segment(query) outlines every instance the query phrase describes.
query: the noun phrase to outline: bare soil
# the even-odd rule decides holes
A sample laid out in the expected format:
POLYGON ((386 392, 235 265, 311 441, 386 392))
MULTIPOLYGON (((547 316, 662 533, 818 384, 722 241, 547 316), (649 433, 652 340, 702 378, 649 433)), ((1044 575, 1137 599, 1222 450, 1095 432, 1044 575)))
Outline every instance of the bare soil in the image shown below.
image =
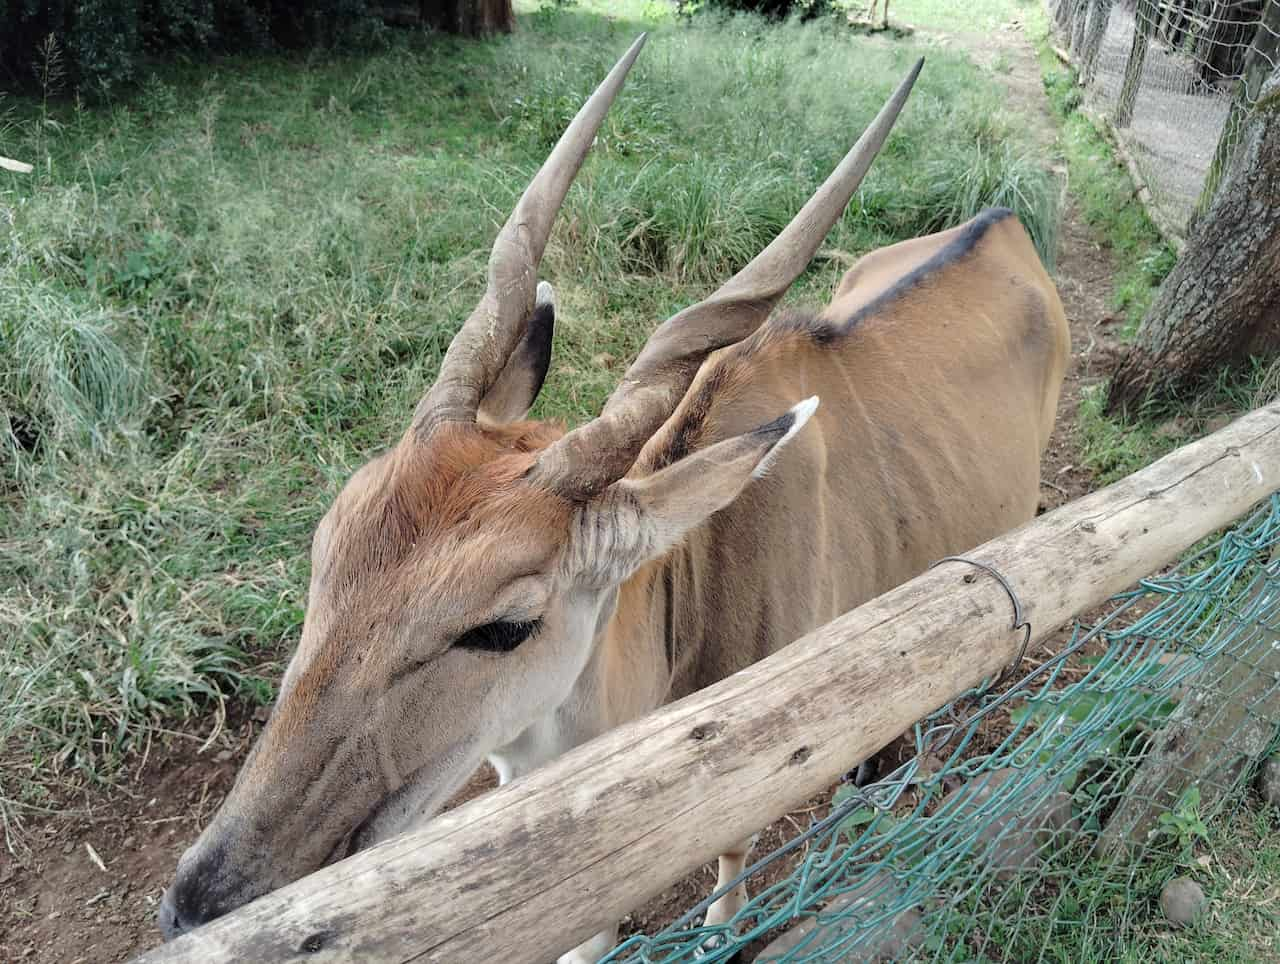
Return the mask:
MULTIPOLYGON (((152 750, 118 786, 67 793, 54 814, 27 820, 24 850, 18 854, 0 851, 0 961, 97 963, 124 960, 160 942, 154 919, 158 900, 179 858, 230 788, 239 765, 263 721, 247 715, 229 724, 214 743, 201 751, 202 740, 190 734, 172 734, 152 750)), ((1071 324, 1073 355, 1059 408, 1058 425, 1044 460, 1041 511, 1053 508, 1095 488, 1094 478, 1081 463, 1074 419, 1082 391, 1104 375, 1113 360, 1115 319, 1110 312, 1113 270, 1111 259, 1068 199, 1060 236, 1056 281, 1071 324)), ((944 41, 967 47, 981 64, 992 65, 1000 53, 1013 69, 995 75, 1010 87, 1009 109, 1026 115, 1043 138, 1046 158, 1052 155, 1054 125, 1042 88, 1037 60, 1018 24, 986 36, 948 38, 944 41)), ((710 893, 715 881, 715 865, 709 863, 628 916, 622 933, 660 930, 710 893)), ((825 793, 765 828, 755 854, 766 854, 826 814, 830 795, 825 793)), ((801 853, 771 865, 753 886, 755 891, 787 874, 801 853)), ((480 795, 495 784, 486 767, 460 793, 455 803, 480 795)), ((974 752, 994 747, 1003 736, 1001 722, 993 720, 974 752)), ((886 749, 879 769, 886 772, 903 759, 904 746, 896 744, 886 749)), ((1061 644, 1057 637, 1026 660, 1036 664, 1061 644)))

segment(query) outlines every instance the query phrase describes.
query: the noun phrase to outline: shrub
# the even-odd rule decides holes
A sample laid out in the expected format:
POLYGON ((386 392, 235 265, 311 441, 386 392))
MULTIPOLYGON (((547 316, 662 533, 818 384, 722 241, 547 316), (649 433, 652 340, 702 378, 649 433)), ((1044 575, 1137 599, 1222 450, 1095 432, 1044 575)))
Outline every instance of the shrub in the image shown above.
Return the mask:
POLYGON ((802 19, 808 20, 829 12, 835 8, 834 0, 677 0, 677 8, 681 13, 686 15, 705 9, 716 9, 733 12, 753 13, 775 18, 797 15, 802 19))
POLYGON ((339 43, 365 45, 377 33, 377 22, 368 14, 366 0, 321 0, 303 5, 276 0, 43 0, 10 0, 2 6, 5 28, 0 35, 0 84, 18 89, 59 87, 64 78, 75 89, 93 95, 104 95, 136 79, 141 65, 148 59, 172 53, 197 53, 339 43))

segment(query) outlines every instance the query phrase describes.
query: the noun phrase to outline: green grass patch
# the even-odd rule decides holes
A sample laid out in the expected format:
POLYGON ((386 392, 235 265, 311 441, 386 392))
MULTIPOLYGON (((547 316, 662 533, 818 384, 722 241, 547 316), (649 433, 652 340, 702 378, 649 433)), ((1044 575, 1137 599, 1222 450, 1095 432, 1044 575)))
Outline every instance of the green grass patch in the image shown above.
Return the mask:
MULTIPOLYGON (((52 780, 104 776, 155 732, 230 700, 265 701, 302 624, 309 535, 349 473, 400 433, 456 328, 480 296, 491 237, 564 125, 626 45, 644 28, 652 37, 559 218, 542 269, 560 291, 556 359, 537 414, 574 421, 593 413, 656 323, 727 277, 764 246, 829 172, 922 50, 909 43, 891 46, 819 23, 770 25, 751 17, 675 19, 662 4, 519 6, 520 30, 484 43, 427 35, 398 35, 380 53, 220 60, 211 68, 179 65, 151 74, 132 98, 92 110, 52 98, 7 103, 4 153, 36 163, 34 175, 0 175, 0 636, 0 744, 5 749, 0 798, 36 804, 52 780)), ((1049 251, 1056 217, 1046 179, 1029 164, 1018 118, 1002 115, 999 89, 962 55, 929 49, 929 63, 897 131, 828 243, 836 255, 818 260, 796 289, 795 300, 824 301, 851 255, 963 220, 985 204, 1010 203, 1049 251)))
POLYGON ((1129 174, 1093 121, 1081 110, 1083 94, 1074 71, 1060 64, 1049 46, 1047 19, 1038 11, 1036 27, 1045 90, 1060 120, 1059 143, 1067 164, 1071 191, 1079 202, 1085 220, 1096 229, 1115 258, 1115 288, 1113 306, 1124 318, 1123 335, 1132 336, 1160 285, 1177 260, 1173 249, 1165 242, 1143 208, 1129 174))
POLYGON ((991 947, 1002 949, 997 959, 1058 961, 1064 964, 1100 964, 1104 962, 1201 961, 1261 962, 1280 956, 1280 917, 1274 907, 1276 882, 1280 880, 1280 839, 1272 829, 1278 815, 1272 807, 1242 807, 1204 824, 1195 809, 1183 806, 1163 816, 1155 838, 1144 849, 1141 862, 1111 862, 1086 856, 1057 878, 1047 875, 1038 888, 1019 894, 1014 886, 1002 902, 1008 933, 991 933, 991 947), (1177 876, 1193 878, 1203 889, 1207 902, 1199 920, 1184 929, 1168 923, 1159 907, 1159 895, 1165 883, 1177 876))
MULTIPOLYGON (((893 22, 901 21, 917 27, 949 32, 984 32, 996 29, 1016 18, 1024 19, 1029 12, 1037 7, 1038 0, 942 0, 891 0, 890 17, 893 22)), ((866 0, 859 0, 851 6, 865 10, 867 5, 866 0)))
POLYGON ((1109 484, 1137 471, 1169 452, 1224 427, 1241 414, 1280 397, 1280 362, 1252 359, 1242 368, 1223 369, 1196 392, 1171 401, 1146 405, 1126 422, 1105 413, 1106 384, 1093 386, 1084 392, 1079 410, 1079 428, 1084 462, 1096 473, 1101 484, 1109 484))

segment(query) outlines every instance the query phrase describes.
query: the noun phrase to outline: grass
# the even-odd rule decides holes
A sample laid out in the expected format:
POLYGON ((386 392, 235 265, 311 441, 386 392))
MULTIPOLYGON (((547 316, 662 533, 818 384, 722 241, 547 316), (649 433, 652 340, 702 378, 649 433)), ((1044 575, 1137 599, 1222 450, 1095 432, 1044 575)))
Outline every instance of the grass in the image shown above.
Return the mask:
MULTIPOLYGON (((1050 873, 1033 888, 1014 885, 998 892, 997 906, 979 911, 994 924, 985 936, 997 959, 1056 961, 1062 964, 1101 964, 1105 962, 1192 961, 1218 960, 1251 964, 1275 959, 1280 952, 1280 916, 1274 908, 1280 893, 1280 841, 1272 828, 1277 815, 1272 807, 1240 807, 1204 824, 1191 814, 1195 829, 1183 842, 1165 834, 1144 848, 1141 862, 1109 861, 1077 852, 1057 854, 1050 860, 1057 873, 1050 873), (1199 919, 1183 929, 1168 923, 1159 907, 1159 896, 1164 885, 1175 877, 1190 877, 1201 886, 1207 899, 1199 919)), ((1176 831, 1188 815, 1170 812, 1168 826, 1176 831)))
MULTIPOLYGON (((1122 323, 1117 333, 1123 339, 1132 339, 1163 281, 1176 263, 1176 253, 1163 239, 1139 201, 1132 180, 1103 133, 1083 110, 1083 94, 1074 71, 1060 64, 1050 48, 1047 17, 1039 10, 1034 19, 1045 89, 1060 121, 1059 142, 1068 167, 1070 187, 1084 216, 1111 251, 1115 268, 1113 306, 1122 323)), ((1241 370, 1224 370, 1193 394, 1173 401, 1147 405, 1127 422, 1105 414, 1105 385, 1092 388, 1085 394, 1078 414, 1084 461, 1103 483, 1110 483, 1141 468, 1170 451, 1225 424, 1231 418, 1275 397, 1276 370, 1257 360, 1241 370)))
POLYGON ((1079 412, 1079 428, 1084 462, 1096 473, 1101 484, 1108 484, 1129 475, 1175 449, 1223 427, 1239 415, 1280 397, 1280 363, 1254 359, 1243 370, 1223 369, 1197 392, 1171 402, 1149 403, 1127 422, 1105 413, 1106 384, 1092 386, 1084 392, 1079 412))
POLYGON ((1060 120, 1059 143, 1067 163, 1070 186, 1085 219, 1099 234, 1113 254, 1115 265, 1114 308, 1124 319, 1122 334, 1131 338, 1161 283, 1176 261, 1174 250, 1165 242, 1141 204, 1129 174, 1093 121, 1082 110, 1082 93, 1073 70, 1060 65, 1048 44, 1047 20, 1041 13, 1038 17, 1040 56, 1046 92, 1060 120))
MULTIPOLYGON (((891 0, 890 9, 891 21, 902 21, 917 27, 950 32, 983 32, 998 28, 1017 18, 1023 18, 1037 6, 1037 0, 965 0, 961 3, 954 0, 891 0)), ((854 6, 866 6, 861 1, 854 6)))
MULTIPOLYGON (((641 28, 653 35, 560 217, 542 268, 561 302, 554 368, 536 414, 573 421, 594 412, 656 322, 707 291, 761 249, 832 167, 921 50, 857 38, 826 23, 768 25, 748 17, 677 22, 662 5, 636 3, 519 9, 519 32, 485 43, 400 35, 374 55, 234 60, 159 68, 129 97, 93 110, 53 97, 1 104, 3 154, 36 163, 35 175, 0 174, 0 460, 0 742, 5 760, 0 795, 10 808, 39 805, 58 781, 108 778, 152 737, 231 705, 266 701, 302 625, 308 541, 315 522, 352 470, 395 437, 430 380, 453 331, 478 298, 493 232, 565 123, 614 59, 641 28)), ((999 90, 960 54, 930 49, 928 66, 896 134, 794 297, 817 302, 829 295, 850 255, 956 222, 988 203, 1012 203, 1046 246, 1056 217, 1044 177, 1028 159, 1017 119, 1001 116, 999 90)))

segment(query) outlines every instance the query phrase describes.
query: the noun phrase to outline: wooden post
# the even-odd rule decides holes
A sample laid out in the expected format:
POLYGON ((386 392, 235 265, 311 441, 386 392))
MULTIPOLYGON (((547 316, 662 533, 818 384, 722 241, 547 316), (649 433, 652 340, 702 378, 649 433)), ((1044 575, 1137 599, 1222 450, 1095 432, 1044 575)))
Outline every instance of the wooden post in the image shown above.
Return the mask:
POLYGON ((1054 4, 1053 14, 1056 25, 1062 32, 1070 34, 1071 19, 1077 0, 1051 0, 1054 4))
POLYGON ((1245 60, 1242 79, 1237 83, 1236 91, 1220 136, 1193 217, 1193 222, 1207 211, 1210 206, 1240 138, 1240 133, 1252 106, 1256 102, 1263 83, 1276 63, 1280 63, 1280 0, 1268 0, 1245 60))
POLYGON ((1092 6, 1092 0, 1077 0, 1073 16, 1069 50, 1073 57, 1079 63, 1084 44, 1084 40, 1092 6))
POLYGON ((1080 75, 1081 84, 1089 86, 1094 79, 1103 41, 1110 21, 1112 0, 1094 0, 1093 10, 1084 44, 1080 75))
MULTIPOLYGON (((996 581, 962 562, 949 562, 852 611, 742 672, 599 738, 421 828, 330 866, 142 957, 149 964, 246 961, 381 962, 548 961, 832 783, 915 722, 1010 663, 1022 648, 1022 631, 1013 631, 1010 597, 996 581)), ((1035 641, 1044 640, 1059 625, 1175 559, 1186 547, 1231 521, 1280 486, 1280 407, 1278 401, 1114 484, 1060 508, 965 554, 1001 572, 1020 600, 1035 641)))
POLYGON ((1156 15, 1156 0, 1136 0, 1134 35, 1114 115, 1114 125, 1118 128, 1127 127, 1131 122, 1134 108, 1141 80, 1152 25, 1156 15))

